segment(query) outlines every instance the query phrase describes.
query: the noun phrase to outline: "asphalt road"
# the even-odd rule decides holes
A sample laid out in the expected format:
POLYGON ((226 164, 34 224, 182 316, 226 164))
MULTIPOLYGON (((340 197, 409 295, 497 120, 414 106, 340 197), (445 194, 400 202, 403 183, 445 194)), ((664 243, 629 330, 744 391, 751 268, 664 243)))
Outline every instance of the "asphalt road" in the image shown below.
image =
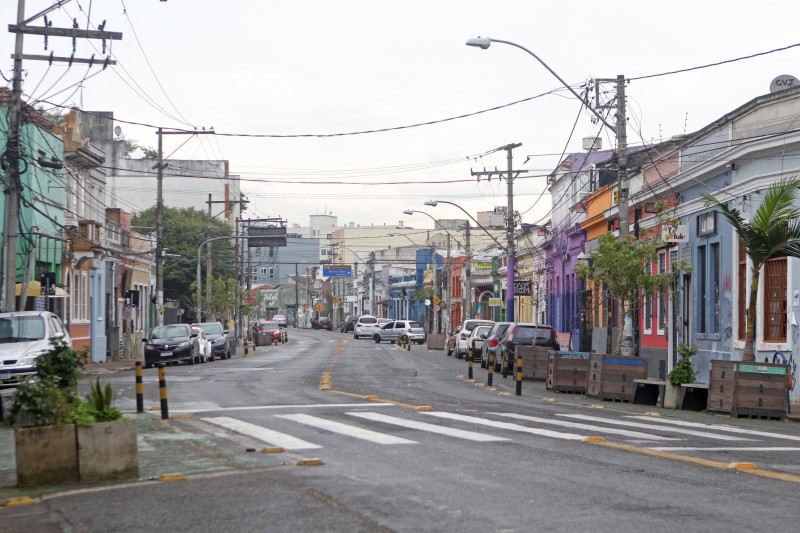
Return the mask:
MULTIPOLYGON (((605 402, 582 396, 547 393, 542 382, 524 382, 522 396, 514 396, 515 382, 495 374, 495 391, 485 386, 486 371, 474 365, 475 383, 466 380, 467 363, 415 344, 410 351, 333 332, 290 329, 290 344, 259 348, 249 356, 201 365, 167 367, 170 421, 160 422, 158 411, 135 415, 133 372, 120 372, 106 377, 118 392, 118 407, 138 419, 141 479, 125 483, 50 488, 32 492, 40 497, 30 504, 0 509, 0 531, 494 531, 636 531, 667 527, 677 531, 793 531, 800 515, 800 423, 737 419, 605 402), (188 475, 186 481, 162 482, 150 480, 174 471, 188 475), (321 459, 322 466, 297 466, 307 459, 321 459), (284 447, 283 453, 260 453, 265 447, 284 447)), ((145 371, 146 407, 159 406, 156 371, 145 371)), ((23 493, 0 486, 6 496, 23 493)))

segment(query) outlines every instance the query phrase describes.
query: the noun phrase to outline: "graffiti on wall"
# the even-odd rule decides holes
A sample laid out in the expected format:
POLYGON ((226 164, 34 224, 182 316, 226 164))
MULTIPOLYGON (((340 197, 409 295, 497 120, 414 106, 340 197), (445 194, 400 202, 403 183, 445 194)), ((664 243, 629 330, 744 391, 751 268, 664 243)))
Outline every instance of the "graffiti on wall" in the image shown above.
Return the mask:
POLYGON ((783 364, 788 366, 789 378, 789 392, 793 391, 797 382, 797 363, 793 358, 793 354, 790 353, 788 357, 781 352, 775 352, 772 357, 771 361, 769 360, 769 356, 765 356, 764 363, 783 364))
POLYGON ((732 283, 730 275, 725 275, 723 279, 722 286, 722 293, 724 294, 728 294, 732 292, 732 283))

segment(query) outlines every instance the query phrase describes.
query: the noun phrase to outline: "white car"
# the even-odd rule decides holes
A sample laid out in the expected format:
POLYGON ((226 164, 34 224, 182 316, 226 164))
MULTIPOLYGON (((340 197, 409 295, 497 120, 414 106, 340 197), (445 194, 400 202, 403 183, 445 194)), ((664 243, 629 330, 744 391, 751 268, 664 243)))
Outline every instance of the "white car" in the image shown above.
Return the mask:
POLYGON ((461 326, 460 332, 456 338, 455 349, 454 351, 457 358, 465 357, 468 352, 467 338, 477 326, 486 325, 490 326, 495 325, 493 321, 477 319, 468 319, 463 322, 461 326))
POLYGON ((467 338, 467 344, 468 354, 472 353, 473 362, 481 360, 481 352, 484 340, 486 339, 492 327, 491 325, 479 325, 475 327, 467 338))
POLYGON ((359 317, 354 328, 354 338, 357 339, 361 337, 365 337, 372 338, 374 332, 378 330, 380 327, 377 317, 368 315, 359 317))
POLYGON ((199 362, 203 363, 212 359, 212 343, 207 339, 205 331, 202 327, 196 326, 192 326, 192 332, 197 334, 196 340, 197 340, 199 348, 199 362))
POLYGON ((39 356, 49 351, 52 347, 51 338, 59 339, 71 348, 72 346, 69 334, 58 316, 46 311, 27 311, 23 312, 0 313, 0 386, 16 386, 26 377, 36 374, 35 360, 39 356))
POLYGON ((272 317, 272 321, 276 323, 279 327, 284 328, 287 326, 287 320, 285 316, 283 315, 275 315, 272 317))

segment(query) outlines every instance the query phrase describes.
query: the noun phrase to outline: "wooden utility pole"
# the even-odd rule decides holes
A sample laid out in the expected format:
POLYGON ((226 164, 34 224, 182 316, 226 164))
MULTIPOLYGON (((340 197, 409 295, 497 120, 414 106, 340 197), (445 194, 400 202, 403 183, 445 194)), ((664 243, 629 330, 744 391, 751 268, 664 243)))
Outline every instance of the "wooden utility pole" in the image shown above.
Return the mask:
MULTIPOLYGON (((122 40, 122 34, 117 32, 108 32, 101 30, 97 31, 81 30, 76 27, 70 28, 54 28, 47 24, 46 15, 70 1, 62 0, 25 20, 25 0, 18 0, 17 23, 9 26, 9 31, 16 34, 13 61, 12 95, 10 105, 10 120, 4 157, 6 170, 5 187, 5 215, 3 237, 3 249, 2 288, 0 292, 0 307, 4 311, 16 311, 17 242, 19 230, 19 194, 22 188, 19 165, 22 160, 19 143, 21 127, 22 64, 24 59, 54 62, 84 63, 101 65, 105 67, 117 63, 108 57, 104 60, 85 59, 81 58, 48 56, 23 54, 23 34, 44 35, 46 44, 48 37, 72 37, 74 51, 77 39, 97 39, 103 41, 103 52, 105 53, 105 40, 122 40), (29 24, 45 16, 45 25, 41 27, 30 26, 29 24)), ((23 279, 27 279, 28 273, 23 270, 23 279)), ((29 168, 27 160, 25 170, 29 168)))

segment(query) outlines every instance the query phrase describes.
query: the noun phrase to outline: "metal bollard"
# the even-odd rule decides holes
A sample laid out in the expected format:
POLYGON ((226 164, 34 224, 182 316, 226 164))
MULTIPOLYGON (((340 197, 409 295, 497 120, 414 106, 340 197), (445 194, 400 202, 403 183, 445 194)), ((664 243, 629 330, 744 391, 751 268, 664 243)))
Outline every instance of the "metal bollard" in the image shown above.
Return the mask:
POLYGON ((502 375, 504 379, 507 377, 508 373, 508 357, 504 356, 503 355, 502 364, 502 375))
POLYGON ((248 339, 246 336, 243 342, 244 348, 244 355, 247 356, 249 352, 248 349, 248 339))
POLYGON ((469 348, 467 352, 468 366, 468 379, 473 379, 473 351, 469 348))
POLYGON ((137 361, 135 365, 136 400, 137 413, 143 413, 144 411, 143 389, 142 372, 142 363, 137 361))
POLYGON ((495 366, 494 361, 495 354, 491 351, 489 354, 488 368, 488 372, 487 385, 492 387, 493 381, 493 375, 495 366))
POLYGON ((161 419, 169 419, 167 392, 165 374, 165 367, 163 363, 159 365, 159 371, 158 369, 159 377, 160 400, 161 404, 161 419))
POLYGON ((522 357, 518 346, 517 345, 516 372, 516 395, 520 396, 522 392, 522 357))
POLYGON ((411 345, 410 336, 406 335, 407 351, 411 351, 411 345))

